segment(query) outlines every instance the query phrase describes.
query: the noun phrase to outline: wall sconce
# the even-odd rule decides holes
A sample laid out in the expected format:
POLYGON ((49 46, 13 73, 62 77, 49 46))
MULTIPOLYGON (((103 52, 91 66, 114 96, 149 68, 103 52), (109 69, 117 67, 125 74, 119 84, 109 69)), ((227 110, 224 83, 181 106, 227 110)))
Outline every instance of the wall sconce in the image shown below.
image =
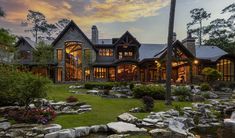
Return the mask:
POLYGON ((194 64, 198 64, 200 62, 198 60, 194 60, 194 64))

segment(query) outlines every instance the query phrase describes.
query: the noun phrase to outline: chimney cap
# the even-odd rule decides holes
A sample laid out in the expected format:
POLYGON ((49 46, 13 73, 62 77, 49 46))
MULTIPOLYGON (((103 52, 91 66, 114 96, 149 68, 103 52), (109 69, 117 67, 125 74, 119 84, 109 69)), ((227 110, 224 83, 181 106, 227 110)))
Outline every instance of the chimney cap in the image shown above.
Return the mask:
POLYGON ((98 26, 94 25, 93 24, 92 29, 97 29, 97 27, 98 26))
POLYGON ((177 36, 176 32, 173 32, 173 36, 177 36))

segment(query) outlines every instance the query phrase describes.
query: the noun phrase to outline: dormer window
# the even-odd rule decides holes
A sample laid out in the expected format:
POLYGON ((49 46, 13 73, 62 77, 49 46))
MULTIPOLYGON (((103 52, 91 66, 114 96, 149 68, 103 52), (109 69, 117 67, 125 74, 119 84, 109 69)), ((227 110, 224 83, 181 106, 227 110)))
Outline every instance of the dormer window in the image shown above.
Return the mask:
POLYGON ((110 57, 108 56, 113 56, 113 49, 109 49, 105 48, 107 49, 103 48, 101 49, 99 49, 99 56, 105 56, 110 57))

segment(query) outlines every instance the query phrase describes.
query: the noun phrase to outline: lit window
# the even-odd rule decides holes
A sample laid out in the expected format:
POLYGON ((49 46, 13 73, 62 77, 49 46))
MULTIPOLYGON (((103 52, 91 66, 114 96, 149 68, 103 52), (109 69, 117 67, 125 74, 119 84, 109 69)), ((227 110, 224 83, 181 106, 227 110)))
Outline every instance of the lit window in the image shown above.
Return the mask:
POLYGON ((107 72, 106 74, 107 70, 108 69, 100 67, 96 67, 95 69, 94 67, 94 77, 100 79, 106 79, 106 76, 107 72))
POLYGON ((113 49, 99 49, 99 55, 102 56, 113 56, 113 49))
POLYGON ((62 49, 57 49, 57 61, 60 63, 62 60, 63 54, 62 49))

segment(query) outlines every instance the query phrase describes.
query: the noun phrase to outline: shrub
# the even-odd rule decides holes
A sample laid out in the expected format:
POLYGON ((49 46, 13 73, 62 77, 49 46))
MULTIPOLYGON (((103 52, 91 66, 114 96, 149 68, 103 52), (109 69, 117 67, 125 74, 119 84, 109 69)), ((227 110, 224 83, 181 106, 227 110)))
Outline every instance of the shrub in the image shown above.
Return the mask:
POLYGON ((200 86, 201 91, 209 91, 211 89, 209 84, 207 83, 202 83, 200 86))
POLYGON ((54 110, 50 108, 43 109, 39 109, 35 108, 34 109, 26 110, 25 109, 13 110, 8 111, 5 115, 6 118, 11 119, 12 119, 18 123, 33 123, 46 124, 53 120, 56 116, 56 114, 54 110))
POLYGON ((144 96, 142 99, 144 106, 144 110, 150 112, 148 111, 152 111, 154 107, 154 99, 152 97, 148 96, 144 96))
POLYGON ((178 99, 179 97, 179 101, 186 101, 186 98, 191 96, 190 89, 184 86, 177 86, 179 87, 175 87, 173 90, 173 93, 171 93, 175 96, 179 96, 178 99))
POLYGON ((70 97, 66 98, 66 102, 69 103, 77 102, 79 100, 77 98, 73 96, 68 96, 70 97))
POLYGON ((206 99, 210 99, 210 94, 208 93, 203 93, 202 96, 206 99))
POLYGON ((205 76, 207 81, 213 82, 217 80, 222 77, 222 73, 213 68, 207 67, 202 70, 202 74, 205 76))
POLYGON ((133 93, 135 98, 141 98, 145 96, 149 96, 155 99, 162 100, 166 99, 165 98, 165 88, 163 86, 159 85, 138 85, 133 88, 133 93))
POLYGON ((0 105, 12 105, 16 103, 16 102, 20 104, 21 105, 25 105, 28 109, 28 105, 32 102, 33 102, 35 98, 42 98, 46 97, 46 93, 48 89, 48 87, 51 82, 48 78, 33 75, 33 74, 26 72, 20 72, 15 69, 12 67, 4 66, 0 66, 0 93, 0 105))

